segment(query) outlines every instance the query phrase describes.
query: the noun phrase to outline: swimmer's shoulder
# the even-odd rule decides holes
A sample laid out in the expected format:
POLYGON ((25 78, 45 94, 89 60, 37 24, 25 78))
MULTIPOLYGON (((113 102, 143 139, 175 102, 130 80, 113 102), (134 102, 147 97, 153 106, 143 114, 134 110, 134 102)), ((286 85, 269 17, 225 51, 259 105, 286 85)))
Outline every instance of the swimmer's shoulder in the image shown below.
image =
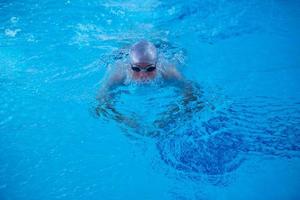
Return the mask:
POLYGON ((126 79, 127 75, 126 63, 123 63, 117 62, 115 65, 113 70, 112 70, 110 75, 108 79, 107 86, 109 87, 113 87, 119 85, 123 85, 126 79))
POLYGON ((162 76, 165 80, 174 81, 179 81, 183 80, 183 76, 182 75, 178 70, 175 65, 170 64, 166 63, 162 63, 164 64, 161 64, 160 69, 161 67, 161 72, 162 76))

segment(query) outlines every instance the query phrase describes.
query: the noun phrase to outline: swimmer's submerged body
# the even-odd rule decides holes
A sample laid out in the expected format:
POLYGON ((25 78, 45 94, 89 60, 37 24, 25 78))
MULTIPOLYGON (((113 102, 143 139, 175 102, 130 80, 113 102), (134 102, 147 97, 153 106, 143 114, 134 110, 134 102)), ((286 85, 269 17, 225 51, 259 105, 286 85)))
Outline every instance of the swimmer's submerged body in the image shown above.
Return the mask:
MULTIPOLYGON (((111 91, 120 86, 128 85, 132 83, 145 84, 150 83, 156 80, 163 81, 164 83, 178 87, 182 92, 183 97, 182 106, 187 106, 189 102, 194 101, 198 98, 194 93, 194 89, 191 83, 184 79, 181 73, 172 65, 160 63, 158 59, 156 47, 152 43, 145 40, 135 43, 131 48, 129 54, 130 59, 129 63, 119 63, 116 65, 114 70, 104 82, 100 90, 97 98, 99 102, 99 105, 96 109, 96 114, 99 116, 106 113, 106 110, 110 110, 113 114, 112 118, 119 122, 123 123, 130 127, 137 129, 141 125, 136 122, 140 120, 131 119, 131 116, 125 116, 117 110, 114 107, 112 99, 111 91)), ((155 120, 155 125, 159 128, 164 128, 168 122, 164 116, 164 119, 159 119, 155 120)), ((170 110, 166 111, 165 116, 171 115, 180 109, 177 104, 172 106, 170 110)), ((186 109, 187 111, 181 114, 191 114, 191 110, 186 109)), ((153 135, 153 133, 149 133, 149 135, 153 135)))

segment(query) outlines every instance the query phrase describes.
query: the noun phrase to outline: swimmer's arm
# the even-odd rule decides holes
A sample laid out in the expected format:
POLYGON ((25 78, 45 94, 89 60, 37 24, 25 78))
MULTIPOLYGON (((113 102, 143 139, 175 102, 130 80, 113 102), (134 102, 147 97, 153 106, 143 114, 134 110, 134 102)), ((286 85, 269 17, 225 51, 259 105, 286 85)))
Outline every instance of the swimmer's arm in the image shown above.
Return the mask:
POLYGON ((96 98, 98 101, 98 105, 95 109, 96 115, 98 116, 105 115, 107 114, 109 110, 114 111, 113 103, 114 99, 113 95, 111 91, 117 87, 123 84, 123 75, 121 74, 116 73, 116 71, 115 71, 111 73, 109 77, 104 80, 96 98))
POLYGON ((170 82, 170 84, 180 89, 183 98, 182 99, 181 103, 177 104, 170 105, 167 111, 163 113, 162 114, 162 118, 159 119, 155 121, 156 126, 160 128, 163 128, 167 126, 175 120, 191 118, 194 112, 196 112, 202 109, 203 107, 203 102, 199 100, 199 95, 201 95, 201 91, 198 86, 197 88, 191 81, 187 81, 177 70, 176 68, 171 69, 171 71, 167 71, 168 75, 164 77, 170 82), (195 104, 196 102, 196 107, 191 107, 190 104, 194 102, 195 104))
POLYGON ((101 87, 97 96, 97 100, 98 100, 103 103, 109 101, 111 97, 112 99, 111 92, 111 91, 119 86, 123 85, 125 80, 125 76, 124 73, 119 73, 121 72, 114 71, 103 83, 101 87))
POLYGON ((183 100, 183 104, 186 106, 189 102, 194 101, 198 98, 197 97, 195 94, 195 89, 190 81, 187 81, 183 76, 175 67, 171 66, 163 73, 164 78, 168 81, 173 85, 181 89, 184 98, 183 100))
POLYGON ((126 78, 124 73, 117 72, 119 73, 112 73, 110 77, 105 81, 99 91, 99 94, 97 95, 97 99, 99 102, 98 106, 95 109, 96 114, 98 117, 103 115, 103 116, 111 118, 120 123, 123 123, 133 128, 137 128, 139 126, 134 120, 130 118, 125 116, 117 110, 114 106, 114 98, 115 98, 112 92, 112 90, 124 84, 125 78, 126 78))
POLYGON ((103 84, 102 89, 101 87, 100 92, 103 91, 108 92, 123 84, 125 79, 125 75, 122 73, 113 72, 107 79, 103 84))

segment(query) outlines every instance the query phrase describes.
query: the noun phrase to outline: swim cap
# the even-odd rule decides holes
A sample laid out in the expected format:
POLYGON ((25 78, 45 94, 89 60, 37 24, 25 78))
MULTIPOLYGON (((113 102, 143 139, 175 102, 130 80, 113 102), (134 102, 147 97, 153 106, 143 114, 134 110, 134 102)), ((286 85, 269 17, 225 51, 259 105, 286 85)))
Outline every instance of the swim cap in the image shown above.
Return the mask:
POLYGON ((136 43, 131 47, 130 51, 130 55, 131 63, 144 63, 155 64, 157 60, 157 53, 156 48, 152 43, 145 40, 143 40, 141 41, 136 43))

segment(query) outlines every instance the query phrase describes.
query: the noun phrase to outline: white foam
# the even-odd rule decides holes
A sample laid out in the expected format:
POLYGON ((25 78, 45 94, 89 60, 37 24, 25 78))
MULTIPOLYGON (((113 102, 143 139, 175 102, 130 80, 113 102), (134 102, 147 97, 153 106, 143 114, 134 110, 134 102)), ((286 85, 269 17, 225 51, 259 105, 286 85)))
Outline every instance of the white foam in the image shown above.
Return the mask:
POLYGON ((11 17, 10 20, 11 23, 16 24, 19 20, 19 18, 14 16, 15 17, 11 17))
POLYGON ((15 30, 9 29, 5 29, 5 31, 4 31, 6 36, 10 37, 14 37, 18 34, 17 33, 21 31, 21 29, 13 29, 15 30))

